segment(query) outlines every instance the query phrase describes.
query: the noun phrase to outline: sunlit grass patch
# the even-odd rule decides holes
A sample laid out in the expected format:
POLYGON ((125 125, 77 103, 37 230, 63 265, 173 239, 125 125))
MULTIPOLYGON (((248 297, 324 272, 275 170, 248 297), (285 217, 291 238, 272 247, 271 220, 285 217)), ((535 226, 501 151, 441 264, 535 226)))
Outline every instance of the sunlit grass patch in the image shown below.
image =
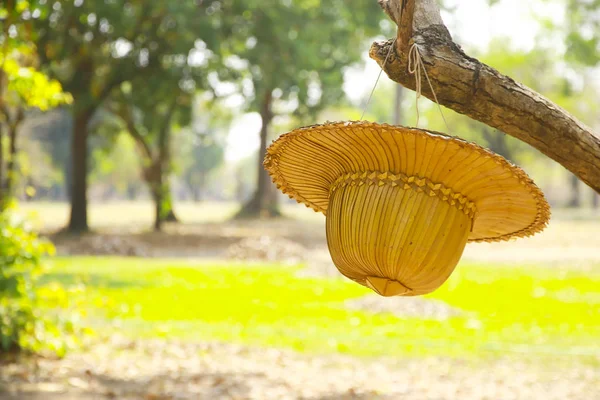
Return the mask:
POLYGON ((590 356, 597 359, 600 355, 600 272, 586 272, 534 267, 497 267, 467 264, 460 266, 448 282, 431 296, 463 311, 462 315, 442 321, 354 311, 343 306, 346 300, 370 294, 368 290, 347 280, 298 277, 299 268, 274 264, 239 264, 160 259, 75 257, 54 259, 45 281, 59 280, 68 285, 85 284, 82 294, 82 304, 98 327, 111 326, 134 336, 232 341, 264 346, 287 347, 310 352, 341 352, 360 355, 498 355, 508 353, 590 356))

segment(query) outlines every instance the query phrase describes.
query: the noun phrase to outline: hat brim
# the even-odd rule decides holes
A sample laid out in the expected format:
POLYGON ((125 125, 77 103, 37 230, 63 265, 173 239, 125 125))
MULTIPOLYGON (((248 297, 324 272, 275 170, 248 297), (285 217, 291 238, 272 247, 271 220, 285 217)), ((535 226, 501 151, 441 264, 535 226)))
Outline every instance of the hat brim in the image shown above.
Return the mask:
POLYGON ((337 122, 300 128, 279 137, 268 149, 264 164, 274 183, 286 194, 318 212, 327 213, 331 185, 341 176, 348 173, 374 172, 400 174, 405 177, 425 178, 430 182, 438 183, 464 196, 476 205, 473 228, 468 241, 500 241, 518 237, 530 236, 544 229, 550 217, 549 206, 540 190, 524 171, 500 156, 480 146, 458 138, 427 130, 360 121, 356 122, 337 122))

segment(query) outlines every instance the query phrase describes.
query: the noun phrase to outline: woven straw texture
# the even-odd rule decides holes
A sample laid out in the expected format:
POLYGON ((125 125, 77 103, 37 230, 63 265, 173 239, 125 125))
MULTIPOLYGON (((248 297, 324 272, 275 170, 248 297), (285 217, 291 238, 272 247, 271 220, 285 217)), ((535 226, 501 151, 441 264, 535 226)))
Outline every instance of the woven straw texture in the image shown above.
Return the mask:
POLYGON ((326 215, 327 242, 334 263, 342 274, 384 296, 411 296, 429 293, 444 283, 454 270, 468 241, 496 241, 531 235, 542 230, 549 220, 549 207, 541 192, 522 170, 499 156, 475 144, 441 134, 422 130, 363 122, 342 122, 301 128, 280 137, 268 150, 264 164, 279 188, 293 198, 326 215))
POLYGON ((330 188, 341 176, 348 173, 387 172, 417 179, 426 178, 428 183, 439 184, 455 193, 464 196, 476 205, 477 210, 473 229, 469 236, 469 241, 498 241, 530 236, 544 229, 550 217, 550 209, 541 191, 522 169, 512 164, 502 157, 476 144, 435 132, 361 121, 357 122, 338 122, 300 128, 283 135, 271 145, 267 152, 264 164, 278 188, 291 197, 319 212, 327 213, 330 197, 330 188))

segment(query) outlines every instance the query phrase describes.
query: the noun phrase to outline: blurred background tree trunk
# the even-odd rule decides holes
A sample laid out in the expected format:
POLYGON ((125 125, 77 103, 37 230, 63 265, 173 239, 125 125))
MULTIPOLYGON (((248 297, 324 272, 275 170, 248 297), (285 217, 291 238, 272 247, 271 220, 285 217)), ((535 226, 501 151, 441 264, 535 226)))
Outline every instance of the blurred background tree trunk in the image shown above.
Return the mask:
POLYGON ((3 148, 4 136, 4 125, 0 122, 0 211, 2 211, 4 207, 4 183, 3 185, 4 179, 4 152, 3 148))
POLYGON ((394 125, 401 125, 403 122, 403 115, 402 102, 404 95, 403 87, 400 85, 395 85, 395 104, 394 108, 393 117, 394 125))
POLYGON ((164 192, 164 188, 161 174, 157 172, 156 176, 155 181, 151 184, 152 196, 154 203, 155 214, 154 219, 154 230, 158 231, 162 230, 162 226, 165 219, 164 216, 164 208, 163 210, 164 198, 163 194, 164 192))
POLYGON ((164 188, 164 199, 162 204, 164 220, 166 222, 180 222, 176 215, 174 211, 172 191, 171 190, 171 186, 168 178, 166 176, 163 184, 164 188))
POLYGON ((257 217, 276 217, 281 215, 278 202, 278 195, 275 188, 263 166, 263 162, 266 152, 269 133, 269 127, 273 117, 272 108, 272 91, 268 89, 262 101, 261 114, 262 125, 260 135, 260 144, 257 163, 258 173, 257 189, 252 197, 242 208, 237 216, 242 218, 257 217))
POLYGON ((165 222, 179 222, 174 212, 170 181, 169 179, 172 161, 170 148, 171 118, 175 109, 176 102, 173 102, 169 111, 164 125, 159 133, 159 137, 158 144, 159 148, 158 163, 160 166, 159 173, 161 181, 161 186, 162 200, 159 204, 160 210, 160 218, 165 222))
POLYGON ((580 186, 578 177, 570 173, 569 179, 570 189, 571 196, 567 206, 571 208, 577 208, 581 207, 581 203, 580 186))
POLYGON ((73 128, 71 152, 72 156, 72 186, 70 191, 71 197, 71 211, 68 230, 73 233, 78 233, 88 231, 87 206, 88 137, 88 125, 92 115, 92 112, 88 110, 80 110, 75 112, 75 115, 73 128))
POLYGON ((159 135, 159 153, 156 158, 152 158, 151 153, 146 154, 149 165, 145 170, 144 177, 151 191, 155 211, 154 220, 154 229, 160 231, 164 222, 176 222, 178 221, 174 213, 170 184, 169 183, 169 166, 170 161, 168 147, 168 129, 162 129, 159 135))
POLYGON ((10 198, 15 195, 14 190, 17 174, 16 165, 17 167, 17 135, 19 128, 25 117, 23 108, 18 108, 13 121, 9 125, 9 151, 6 172, 5 197, 10 198))

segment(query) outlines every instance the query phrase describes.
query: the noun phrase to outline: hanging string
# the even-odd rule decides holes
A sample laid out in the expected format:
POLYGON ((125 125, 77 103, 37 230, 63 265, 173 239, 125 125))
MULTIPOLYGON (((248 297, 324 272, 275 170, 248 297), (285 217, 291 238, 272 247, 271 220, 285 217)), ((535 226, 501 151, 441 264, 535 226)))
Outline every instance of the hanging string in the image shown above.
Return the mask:
MULTIPOLYGON (((415 75, 415 91, 416 93, 415 102, 417 118, 416 123, 416 127, 418 127, 420 117, 419 104, 418 106, 419 100, 422 94, 422 72, 424 73, 438 109, 449 134, 450 130, 449 125, 444 115, 440 104, 424 64, 417 44, 414 42, 409 51, 408 58, 408 72, 413 75, 415 75)), ((360 120, 363 120, 365 114, 372 99, 373 95, 393 49, 397 40, 394 39, 382 64, 377 78, 362 112, 360 120)))
POLYGON ((409 51, 408 58, 408 69, 409 73, 415 75, 416 84, 415 82, 416 101, 415 99, 417 116, 416 127, 418 127, 420 117, 418 103, 422 93, 422 80, 421 69, 424 73, 441 116, 449 134, 450 129, 439 102, 430 80, 424 64, 417 44, 414 42, 409 51))
POLYGON ((360 120, 362 121, 369 105, 371 101, 372 97, 380 79, 388 60, 395 45, 396 41, 396 39, 394 39, 394 40, 390 46, 389 50, 385 59, 382 65, 377 78, 373 87, 371 91, 368 99, 362 112, 360 120))

